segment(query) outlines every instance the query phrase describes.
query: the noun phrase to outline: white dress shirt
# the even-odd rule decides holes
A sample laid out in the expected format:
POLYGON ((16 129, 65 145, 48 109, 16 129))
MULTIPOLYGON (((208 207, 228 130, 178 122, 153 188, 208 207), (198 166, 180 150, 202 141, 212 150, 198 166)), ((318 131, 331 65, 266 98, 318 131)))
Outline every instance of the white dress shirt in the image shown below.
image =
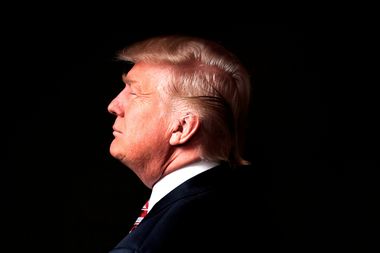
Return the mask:
POLYGON ((149 202, 148 209, 148 213, 152 209, 155 204, 167 194, 182 183, 189 179, 218 165, 218 163, 204 160, 203 160, 190 164, 167 175, 161 179, 153 186, 149 202))

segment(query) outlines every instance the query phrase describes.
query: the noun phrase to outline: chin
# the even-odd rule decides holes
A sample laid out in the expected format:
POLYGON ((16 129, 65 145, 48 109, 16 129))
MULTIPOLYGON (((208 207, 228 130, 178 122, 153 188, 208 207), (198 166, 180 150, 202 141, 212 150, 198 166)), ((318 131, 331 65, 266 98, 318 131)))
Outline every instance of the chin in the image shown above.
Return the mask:
POLYGON ((113 142, 110 147, 109 149, 109 153, 116 159, 124 163, 125 157, 126 157, 125 150, 124 150, 119 146, 117 145, 113 142))
POLYGON ((121 156, 121 155, 118 148, 117 147, 114 143, 115 142, 112 142, 109 149, 109 153, 114 157, 117 158, 121 156))

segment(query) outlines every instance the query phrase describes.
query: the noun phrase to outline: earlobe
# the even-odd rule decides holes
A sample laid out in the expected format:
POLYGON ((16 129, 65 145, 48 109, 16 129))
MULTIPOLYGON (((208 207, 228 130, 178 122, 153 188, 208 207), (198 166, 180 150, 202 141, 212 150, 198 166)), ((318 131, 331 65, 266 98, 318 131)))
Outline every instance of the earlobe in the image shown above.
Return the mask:
POLYGON ((189 113, 183 117, 179 120, 177 122, 174 128, 173 128, 171 136, 169 141, 170 145, 180 145, 185 143, 189 141, 194 135, 197 131, 199 127, 200 122, 199 121, 199 117, 196 115, 189 113))
POLYGON ((173 132, 171 136, 169 141, 170 145, 175 146, 175 145, 179 145, 180 143, 180 137, 181 133, 177 131, 175 132, 173 132))

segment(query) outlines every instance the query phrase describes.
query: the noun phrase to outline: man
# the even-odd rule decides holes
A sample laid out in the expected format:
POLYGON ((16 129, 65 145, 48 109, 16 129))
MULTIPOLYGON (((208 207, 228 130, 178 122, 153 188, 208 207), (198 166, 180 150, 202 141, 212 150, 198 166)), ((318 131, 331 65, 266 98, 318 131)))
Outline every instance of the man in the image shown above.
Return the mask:
POLYGON ((110 153, 133 171, 146 186, 152 190, 147 207, 147 214, 110 253, 144 252, 249 252, 257 250, 261 252, 270 251, 269 239, 270 225, 265 196, 260 191, 260 179, 255 178, 255 170, 247 165, 241 154, 243 123, 249 104, 250 86, 250 78, 246 70, 235 56, 220 45, 200 38, 177 36, 165 36, 148 39, 135 44, 121 51, 118 56, 120 60, 133 63, 133 67, 123 77, 125 87, 109 105, 108 110, 116 116, 113 128, 114 139, 110 146, 110 153))

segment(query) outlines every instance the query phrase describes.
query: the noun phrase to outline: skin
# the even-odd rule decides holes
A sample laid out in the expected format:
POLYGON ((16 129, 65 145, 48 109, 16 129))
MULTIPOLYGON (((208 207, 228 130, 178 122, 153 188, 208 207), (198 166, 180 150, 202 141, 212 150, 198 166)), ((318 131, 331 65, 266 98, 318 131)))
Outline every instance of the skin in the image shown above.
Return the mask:
POLYGON ((169 96, 162 95, 158 91, 169 82, 169 68, 155 64, 141 63, 137 63, 123 78, 125 85, 124 89, 112 100, 108 107, 108 111, 116 116, 113 126, 113 132, 114 138, 110 146, 110 152, 112 156, 119 160, 133 171, 147 187, 152 188, 156 182, 166 175, 176 170, 189 163, 200 160, 201 155, 198 143, 194 137, 199 128, 199 118, 195 113, 188 110, 177 110, 169 96))

